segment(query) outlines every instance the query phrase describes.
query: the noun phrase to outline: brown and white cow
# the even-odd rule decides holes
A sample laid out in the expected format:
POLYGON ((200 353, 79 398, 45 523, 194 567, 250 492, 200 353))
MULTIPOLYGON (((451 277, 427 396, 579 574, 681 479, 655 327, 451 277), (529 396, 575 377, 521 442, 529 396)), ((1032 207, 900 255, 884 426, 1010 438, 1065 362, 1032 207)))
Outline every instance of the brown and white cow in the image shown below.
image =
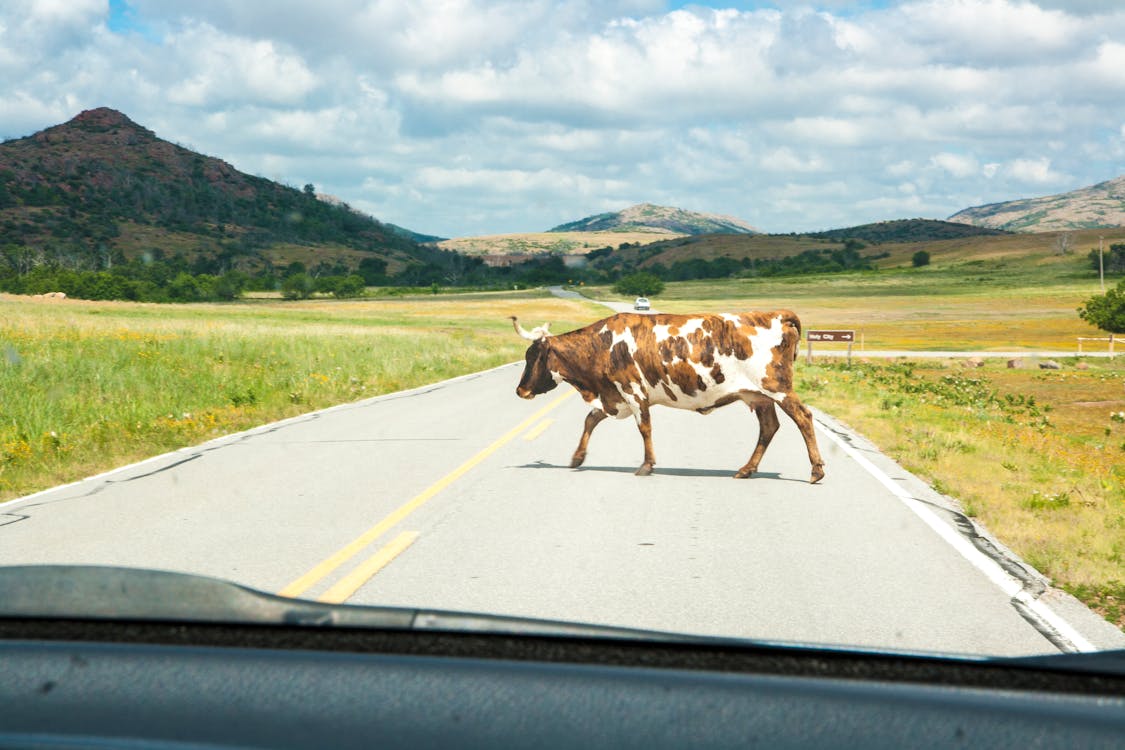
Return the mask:
POLYGON ((811 413, 793 391, 793 365, 798 349, 801 331, 799 317, 787 310, 780 311, 690 315, 621 313, 568 333, 552 335, 545 324, 528 332, 511 316, 516 332, 533 342, 526 351, 524 371, 516 393, 525 400, 554 389, 561 381, 571 384, 593 408, 586 417, 583 434, 572 458, 572 468, 583 464, 592 430, 608 416, 635 418, 644 442, 644 461, 635 474, 650 475, 655 462, 651 437, 650 406, 657 405, 694 410, 702 414, 737 401, 745 402, 757 415, 760 425, 758 444, 748 462, 734 476, 741 479, 752 475, 780 425, 774 407, 778 406, 799 426, 812 467, 811 483, 824 477, 823 463, 817 445, 811 413))

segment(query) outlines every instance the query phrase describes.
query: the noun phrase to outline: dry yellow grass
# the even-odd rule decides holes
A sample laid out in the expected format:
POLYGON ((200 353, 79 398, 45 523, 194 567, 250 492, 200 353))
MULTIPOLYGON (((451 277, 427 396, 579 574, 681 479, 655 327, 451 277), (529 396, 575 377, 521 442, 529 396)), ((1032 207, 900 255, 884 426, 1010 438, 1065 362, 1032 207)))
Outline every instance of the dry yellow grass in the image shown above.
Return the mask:
POLYGON ((876 263, 881 267, 909 265, 915 252, 922 250, 929 252, 933 263, 946 263, 969 260, 979 261, 1033 258, 1044 264, 1066 264, 1070 258, 1057 255, 1057 242, 1060 235, 1067 234, 1070 238, 1072 255, 1083 257, 1091 250, 1098 248, 1099 238, 1103 238, 1106 249, 1113 243, 1125 242, 1125 228, 1106 228, 1069 232, 1049 232, 1016 234, 1004 236, 972 237, 930 242, 889 243, 870 247, 863 252, 889 252, 891 256, 876 263))
POLYGON ((959 363, 911 362, 908 377, 893 374, 905 365, 805 366, 798 369, 806 401, 830 413, 869 438, 906 467, 956 499, 1002 541, 1038 569, 1097 608, 1120 627, 1125 627, 1125 609, 1113 604, 1118 598, 1125 606, 1125 424, 1111 415, 1125 411, 1125 360, 1090 362, 1088 370, 1008 370, 1001 362, 968 371, 959 363), (938 398, 943 383, 952 383, 971 395, 958 401, 938 398), (1008 409, 1008 396, 1019 406, 1008 409))

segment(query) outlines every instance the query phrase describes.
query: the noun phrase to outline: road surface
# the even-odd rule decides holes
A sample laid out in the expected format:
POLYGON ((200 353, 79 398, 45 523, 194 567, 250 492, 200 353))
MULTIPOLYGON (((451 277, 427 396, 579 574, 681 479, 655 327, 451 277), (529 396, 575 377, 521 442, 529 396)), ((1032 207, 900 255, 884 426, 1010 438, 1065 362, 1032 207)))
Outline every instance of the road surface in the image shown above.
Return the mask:
POLYGON ((358 402, 216 440, 0 506, 0 565, 48 563, 110 564, 191 572, 226 579, 270 592, 334 601, 476 611, 692 633, 958 653, 1021 654, 1125 645, 1121 633, 1001 556, 1005 573, 988 544, 961 529, 947 501, 822 414, 817 429, 828 472, 822 483, 810 486, 808 461, 796 427, 785 418, 758 476, 748 480, 731 479, 756 442, 757 425, 751 411, 735 404, 707 416, 661 408, 653 412, 657 469, 652 477, 633 476, 643 451, 633 420, 606 420, 593 435, 586 467, 568 468, 587 407, 566 385, 528 403, 513 394, 522 366, 517 364, 411 391, 358 402))

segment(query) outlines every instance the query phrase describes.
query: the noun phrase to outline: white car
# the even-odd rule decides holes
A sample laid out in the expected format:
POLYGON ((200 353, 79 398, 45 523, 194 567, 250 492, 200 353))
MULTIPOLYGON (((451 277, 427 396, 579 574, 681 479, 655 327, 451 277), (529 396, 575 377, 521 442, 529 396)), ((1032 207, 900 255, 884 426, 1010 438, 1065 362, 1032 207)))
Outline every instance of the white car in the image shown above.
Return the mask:
POLYGON ((638 311, 646 311, 650 310, 650 301, 645 297, 637 297, 634 303, 634 309, 638 311))

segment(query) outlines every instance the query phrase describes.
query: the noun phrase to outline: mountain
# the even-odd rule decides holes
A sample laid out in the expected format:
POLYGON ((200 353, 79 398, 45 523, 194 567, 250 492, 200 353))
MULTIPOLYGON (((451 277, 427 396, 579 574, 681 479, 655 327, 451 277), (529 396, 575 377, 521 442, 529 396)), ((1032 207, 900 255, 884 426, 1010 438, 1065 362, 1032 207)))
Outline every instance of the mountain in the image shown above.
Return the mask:
POLYGON ((870 244, 935 241, 976 236, 1009 234, 1003 230, 962 223, 929 219, 905 219, 880 222, 806 234, 805 236, 841 241, 849 239, 859 240, 870 244))
POLYGON ((1039 232, 1125 226, 1125 175, 1099 184, 1065 193, 1037 198, 1023 199, 968 208, 948 217, 952 221, 1019 232, 1039 232))
POLYGON ((114 109, 100 108, 84 111, 67 122, 25 137, 0 143, 0 245, 35 248, 54 262, 75 268, 95 268, 111 264, 114 257, 128 259, 156 253, 180 254, 204 265, 253 270, 299 258, 310 268, 322 263, 355 267, 365 256, 386 261, 390 267, 401 267, 426 254, 413 239, 344 204, 318 200, 310 184, 303 191, 242 172, 220 159, 205 156, 162 139, 114 109))
POLYGON ((659 206, 647 203, 641 203, 617 212, 596 215, 552 228, 548 232, 601 231, 635 231, 647 229, 659 229, 683 235, 696 235, 717 233, 756 234, 759 230, 734 217, 688 211, 683 209, 659 206))

